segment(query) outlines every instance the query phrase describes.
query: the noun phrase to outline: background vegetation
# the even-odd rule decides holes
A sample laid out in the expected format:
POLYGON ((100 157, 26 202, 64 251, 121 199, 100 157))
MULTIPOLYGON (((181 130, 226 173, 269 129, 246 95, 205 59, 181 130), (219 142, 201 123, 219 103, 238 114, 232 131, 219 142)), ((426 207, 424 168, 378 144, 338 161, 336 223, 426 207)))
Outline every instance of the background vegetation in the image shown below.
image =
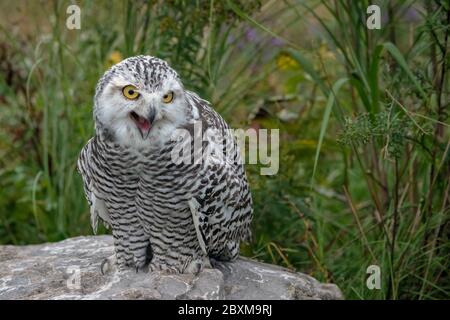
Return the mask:
POLYGON ((26 244, 60 240, 72 236, 91 234, 88 210, 75 164, 79 151, 93 133, 92 100, 97 80, 108 67, 126 57, 138 54, 151 54, 168 60, 181 75, 186 86, 212 102, 215 107, 234 127, 279 128, 281 137, 280 170, 276 176, 261 176, 256 166, 247 166, 255 205, 254 242, 243 248, 243 254, 307 273, 321 280, 337 283, 349 299, 441 299, 450 297, 449 258, 450 177, 449 92, 450 1, 380 1, 383 22, 381 30, 367 30, 366 23, 368 1, 308 1, 296 0, 274 1, 94 1, 1 1, 0 10, 0 244, 26 244), (74 2, 81 6, 81 30, 69 30, 65 27, 66 7, 74 2), (382 272, 382 290, 368 290, 366 267, 379 264, 382 272))

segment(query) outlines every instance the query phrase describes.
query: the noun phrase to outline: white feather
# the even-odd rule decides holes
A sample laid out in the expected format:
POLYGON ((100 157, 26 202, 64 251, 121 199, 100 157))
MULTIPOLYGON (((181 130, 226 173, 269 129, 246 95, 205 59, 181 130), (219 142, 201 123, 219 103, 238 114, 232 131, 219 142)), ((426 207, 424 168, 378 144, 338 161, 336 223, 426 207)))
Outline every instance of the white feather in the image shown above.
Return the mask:
POLYGON ((200 205, 194 198, 191 198, 188 202, 192 215, 195 228, 198 240, 201 248, 204 254, 207 255, 206 245, 205 244, 204 240, 199 228, 199 220, 198 209, 200 205))

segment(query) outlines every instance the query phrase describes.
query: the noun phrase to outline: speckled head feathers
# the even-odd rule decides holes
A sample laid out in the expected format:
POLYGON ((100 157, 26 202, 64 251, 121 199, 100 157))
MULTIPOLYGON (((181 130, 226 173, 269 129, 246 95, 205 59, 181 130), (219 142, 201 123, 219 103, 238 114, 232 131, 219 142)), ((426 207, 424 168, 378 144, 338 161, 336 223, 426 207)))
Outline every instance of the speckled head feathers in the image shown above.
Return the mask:
POLYGON ((145 86, 147 90, 152 91, 158 90, 161 86, 162 82, 170 76, 180 82, 179 76, 175 70, 171 68, 167 62, 156 57, 139 55, 137 56, 128 58, 113 66, 102 76, 98 82, 96 90, 96 97, 99 96, 110 79, 116 76, 120 76, 126 80, 133 81, 136 79, 140 79, 143 86, 145 86))
POLYGON ((94 118, 96 126, 96 131, 123 145, 139 147, 154 146, 167 140, 174 129, 184 124, 189 120, 192 110, 186 99, 186 92, 176 71, 170 67, 166 61, 152 56, 138 56, 128 58, 115 65, 102 76, 98 83, 94 100, 94 118), (130 91, 134 96, 130 97, 130 91))

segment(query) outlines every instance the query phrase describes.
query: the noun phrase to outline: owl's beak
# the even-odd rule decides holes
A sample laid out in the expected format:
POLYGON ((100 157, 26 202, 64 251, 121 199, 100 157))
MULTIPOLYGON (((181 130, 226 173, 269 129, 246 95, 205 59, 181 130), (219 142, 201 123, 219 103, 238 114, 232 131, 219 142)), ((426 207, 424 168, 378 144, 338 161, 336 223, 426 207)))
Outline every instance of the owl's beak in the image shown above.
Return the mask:
POLYGON ((145 140, 148 136, 150 132, 152 125, 152 123, 155 117, 154 112, 150 112, 148 116, 149 117, 143 117, 136 113, 136 112, 132 111, 131 113, 130 111, 130 117, 135 123, 140 133, 142 138, 145 140))

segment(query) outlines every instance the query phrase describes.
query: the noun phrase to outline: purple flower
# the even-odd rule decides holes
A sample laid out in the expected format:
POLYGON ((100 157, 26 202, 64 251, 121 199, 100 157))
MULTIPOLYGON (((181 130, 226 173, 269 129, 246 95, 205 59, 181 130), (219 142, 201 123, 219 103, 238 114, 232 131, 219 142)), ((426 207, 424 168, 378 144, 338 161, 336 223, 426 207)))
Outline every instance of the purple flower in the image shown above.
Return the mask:
POLYGON ((257 40, 258 36, 257 30, 253 28, 247 28, 246 33, 245 31, 245 36, 247 40, 251 42, 255 42, 257 40))
POLYGON ((230 34, 227 36, 227 44, 232 44, 235 40, 235 39, 234 35, 230 34))
POLYGON ((275 47, 280 47, 285 45, 285 41, 279 38, 273 37, 270 42, 271 45, 275 47))
POLYGON ((403 15, 402 18, 407 22, 413 23, 417 23, 421 21, 422 19, 418 9, 412 6, 409 6, 403 15))

